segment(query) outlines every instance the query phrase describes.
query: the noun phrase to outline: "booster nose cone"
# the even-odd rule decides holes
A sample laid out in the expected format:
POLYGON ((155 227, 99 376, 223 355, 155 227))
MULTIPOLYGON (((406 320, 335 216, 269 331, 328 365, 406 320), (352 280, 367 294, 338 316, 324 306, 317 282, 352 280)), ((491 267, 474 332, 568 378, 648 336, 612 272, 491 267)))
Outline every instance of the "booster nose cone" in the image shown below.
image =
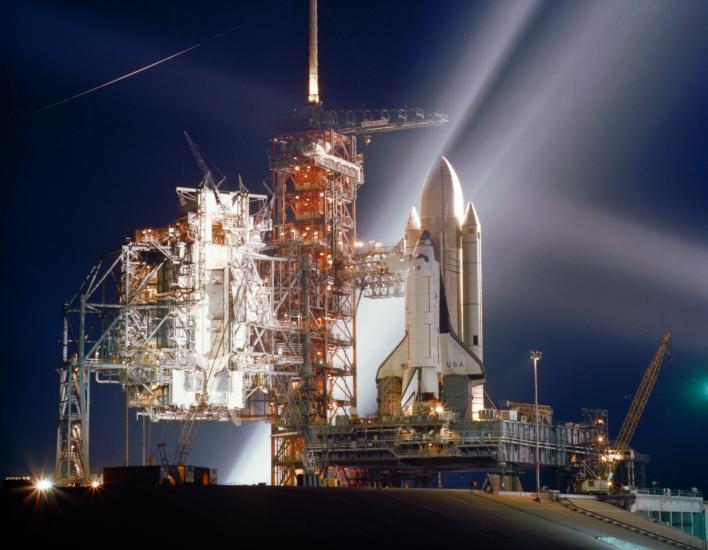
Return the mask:
POLYGON ((479 219, 476 210, 472 201, 469 201, 466 208, 464 218, 462 222, 461 227, 479 227, 479 219))
POLYGON ((417 211, 415 207, 411 207, 411 208, 405 229, 407 231, 419 231, 421 228, 421 223, 417 211))
POLYGON ((459 179, 453 167, 445 157, 441 156, 428 173, 421 195, 421 218, 439 221, 446 218, 455 217, 458 223, 462 222, 463 214, 463 196, 459 179))
POLYGON ((415 207, 412 207, 404 230, 404 254, 411 254, 416 245, 417 244, 421 229, 421 222, 415 207))

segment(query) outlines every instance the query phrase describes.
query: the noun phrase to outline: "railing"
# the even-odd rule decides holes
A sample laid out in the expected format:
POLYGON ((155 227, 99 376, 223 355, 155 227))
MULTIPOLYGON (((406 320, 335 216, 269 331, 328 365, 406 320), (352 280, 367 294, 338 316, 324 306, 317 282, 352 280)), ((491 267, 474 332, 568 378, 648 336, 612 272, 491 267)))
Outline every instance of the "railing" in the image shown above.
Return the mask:
POLYGON ((637 489, 635 493, 639 494, 665 496, 700 497, 702 498, 703 494, 701 490, 685 490, 665 488, 645 488, 643 489, 637 489))
MULTIPOLYGON (((462 449, 472 447, 503 447, 509 445, 529 448, 535 444, 534 434, 506 434, 502 427, 505 421, 479 423, 473 422, 461 422, 449 428, 444 427, 442 419, 428 417, 412 418, 408 417, 405 422, 384 422, 372 424, 366 421, 360 424, 318 427, 313 435, 314 440, 309 447, 315 452, 324 452, 335 450, 387 450, 395 456, 438 455, 458 455, 462 449), (432 433, 427 429, 436 425, 439 427, 432 433)), ((586 447, 576 442, 544 439, 539 441, 540 447, 546 451, 584 455, 587 451, 586 447)))

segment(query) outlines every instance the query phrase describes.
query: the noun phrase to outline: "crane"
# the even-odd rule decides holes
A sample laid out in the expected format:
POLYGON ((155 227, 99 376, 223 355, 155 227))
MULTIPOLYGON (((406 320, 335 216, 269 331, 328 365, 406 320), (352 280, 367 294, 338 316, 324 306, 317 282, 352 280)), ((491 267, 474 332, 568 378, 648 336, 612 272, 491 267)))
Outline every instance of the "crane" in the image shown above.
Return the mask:
POLYGON ((585 462, 581 463, 583 469, 579 481, 578 491, 585 493, 609 493, 612 488, 612 482, 620 462, 624 459, 625 453, 630 450, 630 444, 658 377, 664 359, 668 352, 672 331, 668 330, 665 334, 650 363, 644 371, 637 390, 634 395, 626 416, 620 428, 615 444, 610 448, 604 447, 601 458, 604 468, 600 473, 585 462))
POLYGON ((630 447, 631 442, 639 422, 655 384, 664 359, 668 352, 672 330, 667 330, 651 362, 644 372, 638 388, 634 395, 631 405, 619 431, 615 446, 615 455, 619 455, 618 460, 608 460, 608 467, 606 473, 607 482, 611 482, 620 462, 630 447))
POLYGON ((219 188, 225 178, 222 178, 218 183, 214 180, 213 175, 198 147, 191 138, 188 132, 183 132, 191 152, 199 168, 203 175, 203 179, 197 188, 200 189, 204 187, 210 188, 213 191, 217 204, 221 205, 221 202, 219 194, 219 188))

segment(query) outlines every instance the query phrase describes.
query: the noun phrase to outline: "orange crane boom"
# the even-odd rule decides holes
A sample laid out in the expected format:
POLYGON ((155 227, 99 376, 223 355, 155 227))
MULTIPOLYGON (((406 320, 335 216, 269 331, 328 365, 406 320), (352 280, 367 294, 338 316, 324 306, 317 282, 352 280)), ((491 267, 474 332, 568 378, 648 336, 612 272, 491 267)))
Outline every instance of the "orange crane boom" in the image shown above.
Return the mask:
MULTIPOLYGON (((634 396, 628 412, 621 426, 615 445, 616 453, 622 456, 628 450, 638 424, 654 387, 664 359, 667 353, 672 331, 668 330, 665 334, 660 345, 650 363, 644 372, 638 388, 634 396)), ((613 460, 609 462, 607 480, 611 481, 620 460, 613 460)))

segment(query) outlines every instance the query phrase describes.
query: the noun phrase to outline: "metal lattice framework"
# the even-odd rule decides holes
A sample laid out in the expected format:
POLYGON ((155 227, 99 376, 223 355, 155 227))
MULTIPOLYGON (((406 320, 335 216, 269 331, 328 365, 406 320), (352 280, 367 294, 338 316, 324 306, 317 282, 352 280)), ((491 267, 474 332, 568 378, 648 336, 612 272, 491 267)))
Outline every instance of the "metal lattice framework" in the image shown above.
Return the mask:
POLYGON ((380 243, 371 242, 367 243, 357 242, 353 275, 356 286, 362 290, 364 297, 374 299, 384 299, 404 296, 404 285, 405 281, 404 272, 399 265, 403 260, 402 242, 392 245, 384 245, 380 243))
POLYGON ((356 140, 333 131, 316 130, 280 136, 273 139, 269 160, 274 188, 272 208, 273 227, 270 244, 270 253, 287 260, 278 265, 274 279, 275 313, 278 322, 297 327, 298 336, 276 344, 298 349, 302 360, 300 366, 293 366, 293 379, 273 392, 272 485, 288 485, 297 484, 297 474, 314 468, 303 452, 308 425, 330 423, 338 415, 347 414, 356 401, 356 365, 354 351, 357 292, 351 277, 356 239, 355 206, 357 189, 363 182, 363 159, 356 151, 356 140))
MULTIPOLYGON (((62 363, 60 370, 60 415, 57 442, 56 479, 63 484, 89 481, 90 378, 95 376, 95 382, 119 384, 127 394, 126 405, 152 420, 213 421, 271 420, 268 392, 278 376, 288 377, 291 364, 300 361, 299 350, 287 345, 295 326, 279 322, 274 314, 274 282, 281 260, 264 254, 264 236, 271 228, 266 196, 241 191, 221 192, 214 187, 202 186, 198 189, 178 188, 178 194, 187 214, 164 228, 140 230, 117 251, 105 256, 95 266, 65 309, 62 363)), ((188 449, 177 449, 186 458, 188 449)), ((126 438, 126 465, 129 458, 126 438)))
MULTIPOLYGON (((167 228, 143 230, 116 252, 100 261, 65 309, 63 360, 60 369, 60 416, 57 443, 57 478, 61 483, 88 482, 89 473, 90 375, 99 383, 119 383, 127 393, 126 412, 132 407, 152 420, 182 420, 185 424, 176 455, 179 461, 188 456, 190 440, 198 421, 268 420, 272 423, 272 484, 296 485, 298 473, 315 473, 319 465, 306 445, 310 426, 331 424, 337 416, 350 414, 356 403, 356 308, 361 297, 382 298, 402 295, 403 277, 386 265, 397 253, 397 247, 378 247, 356 250, 356 191, 364 183, 363 156, 357 152, 357 135, 367 143, 374 134, 446 124, 448 116, 416 108, 328 111, 321 108, 317 65, 317 1, 310 0, 310 63, 308 104, 285 122, 286 129, 271 140, 269 159, 273 188, 272 198, 240 191, 222 193, 197 145, 186 135, 187 141, 204 178, 198 189, 177 189, 188 214, 167 228)), ((126 431, 126 465, 128 461, 128 439, 126 431)))
POLYGON ((588 427, 590 434, 588 445, 589 449, 588 455, 582 467, 583 476, 593 479, 599 479, 599 476, 606 468, 609 441, 608 432, 608 411, 604 409, 597 409, 583 408, 582 412, 584 419, 584 424, 588 427))
MULTIPOLYGON (((398 265, 402 257, 401 244, 384 246, 380 243, 360 243, 356 241, 356 192, 364 181, 363 156, 357 152, 357 133, 364 132, 365 126, 357 131, 351 128, 348 135, 329 129, 316 129, 279 135, 273 138, 269 159, 273 184, 272 219, 274 223, 268 252, 285 260, 278 265, 274 281, 275 316, 279 323, 296 327, 296 331, 277 344, 301 353, 302 363, 292 365, 291 378, 273 392, 272 464, 271 483, 275 485, 290 485, 298 483, 298 474, 314 474, 320 465, 309 456, 307 439, 311 426, 331 424, 337 416, 349 415, 356 404, 356 309, 361 298, 389 298, 403 296, 403 274, 398 265)), ((423 126, 433 124, 424 116, 419 122, 423 126)))

